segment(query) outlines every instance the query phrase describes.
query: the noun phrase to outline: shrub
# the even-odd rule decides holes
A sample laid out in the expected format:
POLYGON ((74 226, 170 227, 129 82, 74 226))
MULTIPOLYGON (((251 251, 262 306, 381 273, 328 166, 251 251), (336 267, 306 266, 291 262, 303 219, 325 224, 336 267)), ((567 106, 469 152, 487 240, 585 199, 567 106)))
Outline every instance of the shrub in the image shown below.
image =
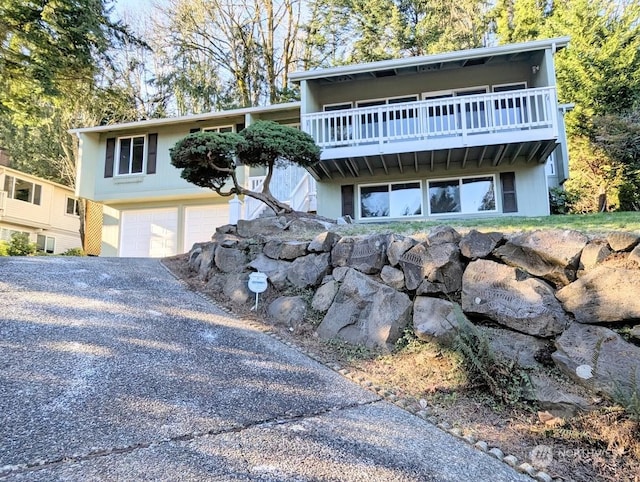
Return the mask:
POLYGON ((568 214, 573 212, 574 205, 577 200, 577 196, 573 193, 568 191, 561 187, 556 187, 549 190, 549 201, 551 214, 568 214))
POLYGON ((3 256, 8 256, 8 243, 4 241, 0 241, 0 257, 3 256))
POLYGON ((36 250, 36 244, 29 241, 29 235, 25 233, 18 232, 11 235, 11 240, 9 244, 7 252, 11 256, 26 256, 35 254, 36 250))
POLYGON ((60 254, 63 256, 86 256, 86 253, 81 249, 83 248, 70 248, 60 254))

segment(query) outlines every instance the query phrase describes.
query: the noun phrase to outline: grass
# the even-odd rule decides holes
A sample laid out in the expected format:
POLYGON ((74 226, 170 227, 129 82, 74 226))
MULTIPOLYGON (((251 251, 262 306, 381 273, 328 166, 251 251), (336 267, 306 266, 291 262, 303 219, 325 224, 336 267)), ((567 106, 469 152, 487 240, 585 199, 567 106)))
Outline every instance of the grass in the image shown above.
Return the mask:
POLYGON ((427 231, 434 226, 446 224, 458 230, 463 231, 474 229, 481 231, 497 231, 508 232, 555 228, 562 229, 571 229, 591 234, 599 234, 614 231, 628 231, 640 234, 640 212, 609 212, 603 213, 563 215, 554 215, 543 217, 531 217, 505 216, 488 218, 460 219, 440 219, 436 221, 425 220, 376 223, 365 223, 350 225, 340 229, 341 234, 348 235, 358 235, 376 233, 390 233, 409 234, 427 231))

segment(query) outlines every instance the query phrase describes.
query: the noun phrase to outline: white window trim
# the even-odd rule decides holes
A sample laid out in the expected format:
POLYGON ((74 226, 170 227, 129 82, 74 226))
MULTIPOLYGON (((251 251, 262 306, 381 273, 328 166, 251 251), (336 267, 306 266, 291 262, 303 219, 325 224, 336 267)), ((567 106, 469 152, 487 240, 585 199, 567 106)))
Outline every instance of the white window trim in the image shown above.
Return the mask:
POLYGON ((422 100, 426 100, 435 98, 439 98, 454 97, 454 91, 449 89, 448 90, 444 90, 424 92, 421 93, 422 100))
POLYGON ((45 234, 37 234, 36 237, 36 242, 37 244, 37 239, 40 235, 41 236, 45 238, 44 247, 44 249, 40 251, 48 254, 54 254, 56 249, 56 239, 54 236, 50 236, 45 234), (47 245, 49 240, 53 240, 53 248, 51 252, 49 253, 47 250, 47 245))
POLYGON ((75 213, 78 211, 78 199, 75 198, 70 196, 66 196, 65 199, 65 215, 77 218, 78 217, 80 215, 75 213), (67 210, 68 202, 70 199, 74 201, 74 206, 75 208, 73 213, 69 213, 67 210))
POLYGON ((235 134, 235 126, 233 125, 221 125, 217 126, 210 126, 202 127, 201 130, 203 132, 213 132, 220 133, 220 129, 230 128, 232 133, 233 131, 235 134))
POLYGON ((458 96, 458 94, 471 91, 484 89, 485 94, 489 92, 490 90, 490 86, 488 85, 480 85, 478 86, 468 87, 457 89, 453 89, 452 91, 454 95, 454 97, 458 96))
MULTIPOLYGON (((389 104, 389 100, 401 99, 409 97, 413 97, 413 100, 408 100, 405 102, 414 102, 418 100, 420 96, 417 94, 406 94, 408 95, 403 95, 387 97, 379 98, 367 99, 363 99, 356 101, 356 107, 360 107, 361 103, 378 102, 385 102, 378 105, 398 105, 396 104, 389 104)), ((375 106, 366 106, 369 107, 376 107, 375 106)))
POLYGON ((423 181, 415 179, 411 179, 405 181, 405 180, 389 182, 358 184, 357 187, 357 196, 356 203, 358 220, 363 221, 373 221, 381 219, 402 219, 419 218, 424 217, 424 194, 423 181), (394 217, 390 215, 389 216, 369 217, 362 217, 361 189, 364 187, 388 186, 388 193, 390 193, 390 186, 396 184, 408 184, 410 183, 418 183, 421 194, 420 201, 421 214, 416 215, 398 216, 394 217))
MULTIPOLYGON (((114 154, 114 177, 142 176, 146 174, 147 162, 148 140, 148 134, 133 134, 131 135, 117 137, 116 142, 116 148, 114 154), (140 137, 144 138, 143 151, 143 155, 141 172, 131 172, 120 174, 119 172, 120 164, 121 142, 124 139, 133 139, 140 137)), ((132 158, 129 161, 129 171, 131 171, 132 158)), ((133 141, 131 147, 131 153, 133 148, 133 141)))
POLYGON ((31 180, 16 176, 12 175, 5 175, 3 182, 2 189, 4 189, 4 185, 7 178, 11 178, 11 184, 10 191, 7 191, 7 198, 17 201, 24 202, 31 204, 35 206, 41 206, 42 204, 43 185, 35 182, 31 180), (24 200, 16 198, 16 187, 17 181, 31 184, 32 188, 29 190, 30 195, 28 200, 24 200), (35 192, 37 185, 40 189, 40 196, 39 203, 35 203, 35 192))
POLYGON ((497 173, 489 173, 487 174, 480 174, 464 176, 441 178, 434 178, 426 180, 426 201, 428 213, 428 216, 446 216, 444 217, 476 214, 482 215, 486 213, 492 214, 499 213, 502 207, 499 206, 498 185, 497 173), (494 210, 476 211, 468 212, 462 211, 462 204, 460 212, 442 213, 432 213, 431 210, 430 196, 429 191, 431 182, 437 182, 458 180, 460 186, 462 185, 461 180, 468 179, 481 178, 484 177, 490 177, 493 179, 494 193, 494 202, 495 206, 494 210))
POLYGON ((339 110, 345 110, 352 109, 353 107, 353 102, 339 102, 337 103, 323 104, 322 108, 323 112, 326 112, 326 108, 329 107, 340 106, 344 106, 344 108, 342 109, 336 109, 339 110))
MULTIPOLYGON (((522 81, 520 82, 514 82, 499 84, 495 84, 491 86, 492 93, 493 91, 494 93, 496 88, 504 87, 519 86, 523 85, 525 89, 512 89, 515 90, 525 90, 529 87, 526 81, 522 81)), ((501 93, 505 92, 504 90, 503 92, 499 92, 501 93)))

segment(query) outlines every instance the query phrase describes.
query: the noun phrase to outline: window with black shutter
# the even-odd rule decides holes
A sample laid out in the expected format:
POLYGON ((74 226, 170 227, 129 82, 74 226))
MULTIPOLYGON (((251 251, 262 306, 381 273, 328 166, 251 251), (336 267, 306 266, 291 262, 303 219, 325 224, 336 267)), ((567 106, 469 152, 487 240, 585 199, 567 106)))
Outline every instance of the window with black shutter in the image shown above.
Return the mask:
POLYGON ((109 178, 113 177, 114 169, 114 163, 116 142, 116 138, 108 138, 106 141, 106 147, 105 166, 104 177, 109 178))
POLYGON ((354 185, 341 185, 342 210, 342 216, 349 216, 354 218, 354 185))

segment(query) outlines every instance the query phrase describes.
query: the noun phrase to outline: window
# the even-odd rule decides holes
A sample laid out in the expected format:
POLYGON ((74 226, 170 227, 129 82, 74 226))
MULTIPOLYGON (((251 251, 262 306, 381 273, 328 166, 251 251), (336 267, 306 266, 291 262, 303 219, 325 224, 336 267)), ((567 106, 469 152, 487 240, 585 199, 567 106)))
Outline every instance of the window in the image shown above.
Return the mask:
POLYGON ((8 242, 12 241, 11 240, 11 236, 14 234, 19 233, 26 234, 28 237, 29 233, 27 232, 20 231, 4 228, 0 228, 0 240, 8 242))
POLYGON ((369 218, 388 217, 394 218, 398 217, 417 216, 422 215, 422 189, 420 181, 412 181, 413 182, 383 184, 379 185, 359 186, 360 202, 360 218, 365 219, 369 218))
POLYGON ((79 215, 78 206, 78 200, 67 196, 66 201, 66 214, 78 216, 79 215))
POLYGON ((38 205, 41 205, 41 198, 42 186, 38 184, 11 176, 5 176, 4 189, 7 193, 8 198, 14 199, 38 205))
POLYGON ((377 109, 369 109, 367 113, 359 115, 360 129, 360 139, 365 140, 377 140, 379 136, 390 137, 400 137, 415 133, 417 126, 415 122, 416 110, 414 107, 399 105, 408 102, 413 102, 417 100, 417 96, 402 97, 374 100, 360 101, 356 104, 358 108, 362 108, 391 105, 398 105, 394 109, 385 108, 381 114, 377 109))
POLYGON ((218 127, 211 127, 203 128, 202 131, 205 132, 211 132, 224 133, 233 132, 233 126, 220 126, 218 127))
POLYGON ((145 145, 145 136, 137 136, 135 137, 119 138, 118 147, 118 175, 137 174, 143 172, 145 145))
POLYGON ((55 251, 55 237, 47 236, 38 234, 36 244, 38 251, 47 253, 52 255, 55 251))
POLYGON ((485 177, 464 178, 435 181, 429 181, 429 206, 431 214, 462 213, 490 212, 496 210, 495 195, 494 176, 487 176, 485 177))

